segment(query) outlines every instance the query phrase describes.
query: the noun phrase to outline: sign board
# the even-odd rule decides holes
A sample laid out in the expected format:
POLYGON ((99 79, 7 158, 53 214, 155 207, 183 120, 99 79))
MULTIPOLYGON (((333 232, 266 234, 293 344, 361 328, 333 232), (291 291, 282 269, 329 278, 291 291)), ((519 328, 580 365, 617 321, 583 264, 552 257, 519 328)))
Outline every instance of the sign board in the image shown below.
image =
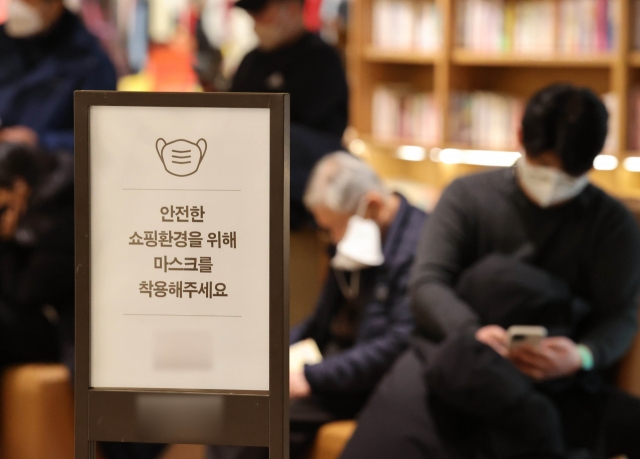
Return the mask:
POLYGON ((288 191, 288 96, 283 94, 203 94, 80 92, 75 95, 76 154, 76 459, 93 457, 96 441, 191 443, 270 447, 271 457, 288 457, 288 191))

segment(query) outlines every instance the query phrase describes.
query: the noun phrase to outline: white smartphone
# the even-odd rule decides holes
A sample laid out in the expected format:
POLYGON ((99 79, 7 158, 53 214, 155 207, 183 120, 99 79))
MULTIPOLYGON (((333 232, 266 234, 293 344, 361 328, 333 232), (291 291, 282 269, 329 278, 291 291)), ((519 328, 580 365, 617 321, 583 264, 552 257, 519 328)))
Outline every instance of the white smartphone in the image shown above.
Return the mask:
POLYGON ((513 349, 526 344, 535 347, 539 345, 542 341, 542 340, 548 336, 548 331, 545 327, 539 326, 523 326, 519 325, 509 327, 507 331, 509 339, 509 349, 513 349))

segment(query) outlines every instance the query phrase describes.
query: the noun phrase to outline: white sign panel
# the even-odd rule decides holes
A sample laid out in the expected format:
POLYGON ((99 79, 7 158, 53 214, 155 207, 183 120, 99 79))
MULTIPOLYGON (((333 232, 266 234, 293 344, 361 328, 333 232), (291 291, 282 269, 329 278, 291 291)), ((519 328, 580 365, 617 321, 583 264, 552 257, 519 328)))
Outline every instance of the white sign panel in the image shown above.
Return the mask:
POLYGON ((90 108, 91 264, 91 386, 98 388, 156 388, 228 390, 269 390, 269 109, 94 106, 90 108))

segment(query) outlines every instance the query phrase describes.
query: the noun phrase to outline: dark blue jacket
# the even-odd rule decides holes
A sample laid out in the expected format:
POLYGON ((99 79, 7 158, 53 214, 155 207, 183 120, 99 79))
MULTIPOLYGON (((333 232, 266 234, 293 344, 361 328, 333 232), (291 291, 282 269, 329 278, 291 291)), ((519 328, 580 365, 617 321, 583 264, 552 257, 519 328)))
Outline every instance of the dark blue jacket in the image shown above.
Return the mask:
POLYGON ((95 37, 89 33, 78 17, 66 11, 47 35, 25 39, 17 39, 7 36, 4 26, 0 26, 0 119, 3 127, 21 125, 29 127, 36 131, 40 139, 40 146, 48 150, 64 149, 73 152, 73 93, 77 90, 116 90, 115 69, 95 37))
MULTIPOLYGON (((381 267, 368 269, 362 272, 360 301, 362 308, 354 346, 338 354, 331 355, 318 364, 305 366, 305 375, 314 393, 359 393, 371 391, 398 355, 405 349, 414 326, 407 290, 410 270, 421 230, 426 218, 424 212, 412 206, 401 196, 401 205, 394 221, 388 230, 383 246, 385 261, 381 267)), ((291 331, 290 339, 291 343, 312 337, 322 350, 331 338, 330 325, 335 313, 345 300, 336 281, 335 274, 331 271, 312 316, 291 331)))

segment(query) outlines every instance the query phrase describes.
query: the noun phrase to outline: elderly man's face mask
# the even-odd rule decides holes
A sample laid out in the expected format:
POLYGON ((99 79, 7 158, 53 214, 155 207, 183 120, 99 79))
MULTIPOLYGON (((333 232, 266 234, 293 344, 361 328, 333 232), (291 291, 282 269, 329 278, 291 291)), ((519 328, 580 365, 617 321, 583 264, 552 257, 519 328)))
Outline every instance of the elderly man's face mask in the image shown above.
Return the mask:
POLYGON ((361 201, 355 214, 334 211, 324 206, 318 206, 311 209, 316 221, 323 229, 329 233, 332 243, 336 244, 337 254, 332 260, 332 266, 337 269, 345 271, 353 271, 382 264, 384 260, 382 250, 380 229, 377 223, 365 217, 369 202, 365 195, 361 201))
POLYGON ((24 179, 19 178, 14 181, 13 188, 9 189, 4 189, 0 188, 0 238, 4 240, 9 240, 13 238, 19 223, 20 219, 27 211, 29 197, 31 193, 31 189, 24 179))
POLYGON ((345 298, 353 300, 359 295, 360 281, 360 270, 381 265, 384 261, 380 228, 376 222, 365 217, 369 202, 366 195, 361 200, 355 215, 337 212, 331 210, 323 206, 313 208, 312 212, 319 225, 330 232, 332 241, 336 244, 336 253, 331 262, 339 287, 345 298), (347 282, 345 271, 352 272, 351 281, 347 282))
POLYGON ((337 245, 336 250, 336 254, 331 261, 331 265, 336 269, 346 271, 354 271, 364 269, 370 267, 380 266, 384 261, 382 250, 381 231, 377 223, 370 219, 365 218, 369 201, 365 195, 361 200, 355 215, 351 216, 348 221, 346 229, 343 236, 337 245))

